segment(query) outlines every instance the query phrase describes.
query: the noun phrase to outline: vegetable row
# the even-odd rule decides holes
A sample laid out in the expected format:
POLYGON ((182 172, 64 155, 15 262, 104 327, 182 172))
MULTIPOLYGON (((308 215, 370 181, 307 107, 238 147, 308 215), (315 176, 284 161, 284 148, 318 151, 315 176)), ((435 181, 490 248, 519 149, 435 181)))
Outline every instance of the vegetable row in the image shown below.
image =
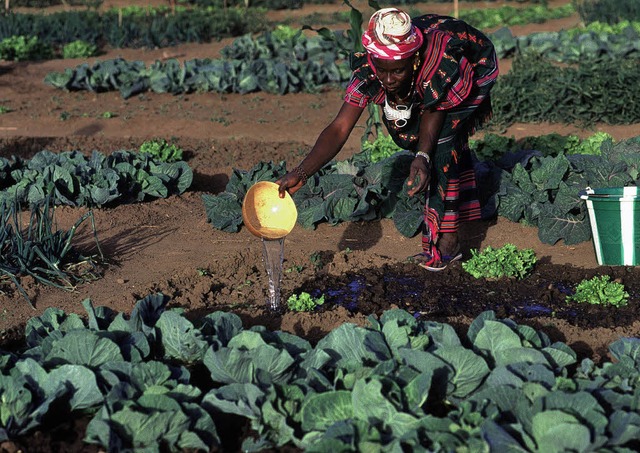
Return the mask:
POLYGON ((173 14, 153 14, 135 9, 123 12, 116 10, 100 13, 91 11, 57 12, 49 14, 0 14, 0 40, 16 36, 22 36, 38 39, 42 46, 57 47, 78 40, 103 48, 107 46, 114 48, 164 47, 193 42, 201 43, 244 34, 261 32, 268 28, 263 18, 265 10, 255 9, 218 8, 209 10, 181 10, 173 14))
POLYGON ((117 203, 138 202, 155 198, 165 198, 174 194, 181 194, 192 184, 193 172, 185 161, 166 162, 156 158, 153 154, 145 152, 119 151, 107 155, 94 151, 89 157, 77 151, 57 153, 43 150, 28 160, 17 158, 9 159, 0 157, 0 204, 38 205, 42 205, 49 196, 53 196, 55 204, 92 207, 112 205, 117 203))
MULTIPOLYGON (((588 187, 622 187, 628 185, 637 185, 640 180, 640 137, 614 143, 610 138, 602 142, 596 154, 566 154, 558 149, 552 156, 530 148, 509 152, 505 149, 499 159, 476 162, 475 169, 478 180, 483 217, 490 218, 497 214, 516 222, 522 221, 538 227, 538 236, 543 243, 554 244, 561 240, 568 245, 590 240, 591 232, 586 207, 578 192, 588 187)), ((405 185, 409 167, 414 157, 409 151, 399 151, 375 162, 370 161, 371 153, 365 151, 343 161, 330 162, 293 195, 298 211, 298 223, 305 228, 313 228, 321 222, 336 224, 340 222, 392 218, 399 232, 411 238, 418 232, 423 220, 422 208, 425 200, 422 196, 408 197, 405 185)), ((285 163, 261 162, 249 170, 234 169, 224 192, 216 195, 202 195, 208 219, 214 228, 230 232, 237 232, 242 224, 241 203, 249 187, 261 180, 276 180, 286 173, 285 163)))
MULTIPOLYGON (((20 36, 30 39, 37 39, 43 47, 57 47, 78 40, 100 47, 151 47, 181 44, 191 42, 207 42, 217 39, 264 31, 270 26, 259 18, 265 13, 260 4, 252 4, 252 8, 234 8, 229 5, 219 5, 213 8, 188 9, 179 7, 173 13, 168 6, 149 8, 133 6, 109 10, 99 13, 95 11, 72 11, 47 14, 7 14, 0 17, 0 40, 20 36)), ((571 15, 574 9, 570 4, 555 8, 537 6, 522 8, 507 6, 492 10, 483 9, 465 10, 460 17, 480 29, 537 22, 571 15)), ((332 15, 333 24, 344 22, 345 13, 332 15)), ((317 24, 323 17, 310 16, 300 20, 317 24)), ((289 0, 285 0, 288 5, 293 3, 289 0)))
POLYGON ((168 298, 156 293, 139 301, 129 317, 85 300, 86 320, 53 307, 26 323, 26 350, 0 354, 0 441, 26 439, 34 430, 52 428, 61 420, 90 417, 83 440, 108 452, 151 451, 211 451, 250 426, 252 434, 242 437, 241 451, 256 451, 293 446, 308 451, 400 451, 420 449, 451 451, 465 447, 474 451, 543 451, 547 452, 601 450, 620 452, 637 451, 640 427, 637 403, 640 388, 640 339, 623 337, 610 345, 609 351, 615 361, 597 365, 588 358, 578 363, 576 353, 563 342, 552 342, 545 333, 509 320, 497 319, 492 311, 482 313, 470 325, 465 337, 460 337, 450 325, 425 319, 401 310, 389 310, 377 318, 370 316, 368 326, 341 324, 314 345, 295 335, 258 326, 245 329, 238 315, 216 311, 191 323, 179 309, 167 309, 168 298))
MULTIPOLYGON (((239 38, 231 45, 223 49, 221 59, 197 59, 185 61, 183 65, 176 60, 158 61, 147 66, 144 62, 115 59, 82 64, 74 68, 48 74, 44 82, 57 88, 68 90, 88 90, 96 92, 116 90, 125 98, 147 91, 175 93, 201 92, 244 93, 259 91, 280 94, 317 91, 321 86, 328 84, 343 84, 351 77, 348 65, 341 58, 342 52, 335 43, 318 37, 292 36, 285 31, 267 32, 255 39, 248 36, 239 38)), ((501 75, 492 95, 494 102, 494 123, 499 126, 507 126, 516 122, 574 122, 590 125, 599 122, 614 124, 628 124, 640 122, 640 91, 628 89, 638 83, 637 59, 640 51, 640 37, 635 42, 627 37, 623 41, 628 50, 611 60, 602 57, 603 53, 599 47, 587 46, 585 53, 579 52, 580 62, 570 66, 560 66, 533 51, 519 54, 508 73, 501 75), (628 47, 633 47, 636 58, 630 58, 628 47)), ((334 35, 339 43, 345 44, 344 36, 334 35)), ((568 55, 576 55, 567 46, 568 55)), ((540 49, 551 50, 545 43, 540 49)), ((638 31, 628 28, 639 37, 638 31)))
MULTIPOLYGON (((640 177, 640 137, 617 142, 595 133, 593 138, 574 146, 581 154, 570 154, 557 145, 554 154, 543 146, 530 146, 536 142, 541 145, 545 136, 527 140, 519 147, 512 144, 489 154, 494 157, 480 160, 475 163, 484 218, 489 218, 497 213, 513 221, 523 221, 538 227, 541 242, 553 244, 561 240, 568 244, 589 240, 591 235, 586 208, 577 193, 587 187, 619 187, 636 184, 640 177)), ((97 207, 181 194, 189 188, 193 179, 193 172, 175 147, 159 146, 153 148, 150 143, 143 152, 118 151, 107 156, 94 151, 90 157, 76 151, 57 153, 42 150, 29 160, 0 158, 0 200, 3 204, 40 205, 53 196, 53 203, 77 206, 97 207)), ((313 228, 324 221, 334 225, 338 222, 392 218, 399 232, 409 238, 418 233, 422 220, 423 196, 408 197, 404 185, 414 154, 384 145, 384 155, 377 150, 374 143, 365 150, 344 161, 333 161, 327 164, 294 195, 298 211, 298 223, 305 228, 313 228)), ((214 195, 202 194, 206 216, 214 228, 229 232, 238 232, 242 225, 241 204, 248 189, 259 180, 275 181, 286 173, 286 163, 260 162, 250 170, 234 169, 224 192, 214 195)), ((473 148, 487 150, 490 145, 476 141, 473 148)), ((551 134, 550 143, 559 143, 561 139, 551 134)), ((487 143, 495 143, 489 134, 487 143)))

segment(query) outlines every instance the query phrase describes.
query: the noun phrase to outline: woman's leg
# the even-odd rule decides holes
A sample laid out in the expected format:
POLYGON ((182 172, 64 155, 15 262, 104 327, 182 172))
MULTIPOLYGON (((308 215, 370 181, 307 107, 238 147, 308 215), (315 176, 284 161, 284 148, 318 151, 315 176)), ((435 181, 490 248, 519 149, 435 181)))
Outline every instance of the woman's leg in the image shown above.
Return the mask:
POLYGON ((473 163, 467 142, 459 146, 459 152, 455 151, 450 173, 451 177, 448 182, 444 217, 442 223, 440 236, 437 242, 442 255, 454 256, 459 250, 459 240, 458 231, 460 223, 481 219, 481 212, 473 163))
POLYGON ((446 188, 431 195, 424 211, 424 222, 422 242, 423 255, 433 258, 428 266, 438 267, 439 262, 450 260, 455 257, 459 259, 459 242, 458 231, 459 223, 473 220, 480 219, 480 208, 472 159, 468 145, 466 143, 459 146, 459 150, 452 150, 450 162, 439 175, 441 179, 444 175, 445 181, 442 185, 442 178, 437 186, 446 188), (434 204, 434 196, 438 198, 434 204), (438 192, 444 194, 439 196, 438 192))

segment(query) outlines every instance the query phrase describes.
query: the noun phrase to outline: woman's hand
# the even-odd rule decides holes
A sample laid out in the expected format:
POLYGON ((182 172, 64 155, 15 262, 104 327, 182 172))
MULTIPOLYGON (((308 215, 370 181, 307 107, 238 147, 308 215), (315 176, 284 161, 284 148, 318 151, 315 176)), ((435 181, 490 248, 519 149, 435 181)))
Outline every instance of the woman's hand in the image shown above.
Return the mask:
POLYGON ((301 188, 304 186, 303 182, 299 174, 293 171, 287 173, 281 178, 276 181, 277 184, 279 184, 279 194, 280 198, 284 198, 287 191, 291 195, 292 195, 301 188))
POLYGON ((407 193, 410 197, 416 194, 427 190, 429 186, 431 175, 431 171, 430 162, 426 159, 420 156, 416 156, 410 167, 409 179, 406 185, 410 188, 407 193))

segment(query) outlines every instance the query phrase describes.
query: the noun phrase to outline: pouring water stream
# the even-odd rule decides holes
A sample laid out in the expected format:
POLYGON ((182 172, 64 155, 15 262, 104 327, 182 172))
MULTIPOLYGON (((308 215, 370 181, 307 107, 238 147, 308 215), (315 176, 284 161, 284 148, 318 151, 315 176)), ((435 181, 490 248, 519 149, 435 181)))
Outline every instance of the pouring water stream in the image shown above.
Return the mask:
POLYGON ((284 256, 284 237, 272 240, 262 238, 263 250, 263 257, 268 277, 268 283, 267 306, 274 311, 279 311, 281 308, 281 288, 282 272, 284 256))

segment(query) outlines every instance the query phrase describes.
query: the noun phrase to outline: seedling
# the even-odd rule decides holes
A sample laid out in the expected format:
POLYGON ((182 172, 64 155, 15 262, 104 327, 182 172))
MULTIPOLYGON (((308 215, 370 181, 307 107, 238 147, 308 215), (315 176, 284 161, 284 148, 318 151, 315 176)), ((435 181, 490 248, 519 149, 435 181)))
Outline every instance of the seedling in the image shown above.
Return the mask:
POLYGON ((389 135, 382 134, 377 136, 373 142, 365 141, 362 144, 362 153, 367 156, 370 162, 374 163, 384 159, 402 150, 393 140, 389 135))
POLYGON ((322 256, 320 252, 315 252, 310 255, 310 261, 313 265, 316 271, 322 269, 324 265, 322 260, 322 256))
POLYGON ((601 276, 596 276, 588 280, 581 281, 577 286, 575 294, 566 298, 566 302, 588 303, 598 305, 611 305, 615 307, 621 307, 628 304, 629 295, 625 290, 624 285, 615 281, 610 281, 610 276, 605 275, 601 276))
POLYGON ((78 58, 87 58, 96 55, 97 51, 97 47, 90 43, 81 40, 77 40, 72 42, 65 45, 62 52, 63 58, 67 59, 78 58))
POLYGON ((306 292, 302 292, 298 295, 294 294, 289 297, 287 301, 288 308, 292 311, 302 311, 309 312, 314 310, 320 305, 324 304, 324 295, 320 296, 319 298, 315 298, 306 292))
POLYGON ((199 266, 196 270, 198 274, 198 275, 203 277, 207 276, 207 277, 212 275, 210 271, 208 269, 200 267, 199 266))
POLYGON ((300 265, 293 265, 291 266, 284 271, 287 273, 291 273, 293 272, 300 273, 304 270, 304 266, 300 265))

